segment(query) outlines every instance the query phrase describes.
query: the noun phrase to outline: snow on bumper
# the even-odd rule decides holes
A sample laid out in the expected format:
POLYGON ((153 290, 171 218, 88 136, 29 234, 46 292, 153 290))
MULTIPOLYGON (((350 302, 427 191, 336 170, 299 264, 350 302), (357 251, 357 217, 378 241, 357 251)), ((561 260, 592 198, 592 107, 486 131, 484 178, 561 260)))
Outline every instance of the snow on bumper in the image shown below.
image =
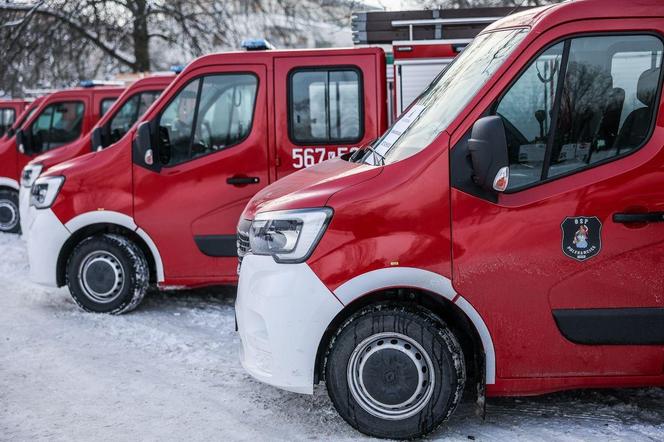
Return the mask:
POLYGON ((59 253, 67 239, 70 237, 70 233, 55 215, 51 209, 40 209, 34 211, 34 216, 27 232, 27 247, 29 262, 29 277, 33 282, 44 285, 56 287, 57 283, 56 270, 59 253))
POLYGON ((311 394, 313 389, 315 362, 318 346, 328 325, 341 310, 343 306, 305 263, 297 264, 278 264, 269 256, 248 255, 243 259, 239 281, 236 304, 237 323, 241 341, 241 361, 246 370, 255 378, 268 384, 293 392, 311 394))
POLYGON ((23 236, 27 238, 28 233, 34 220, 36 213, 36 208, 30 206, 30 197, 31 189, 21 185, 19 192, 19 209, 21 229, 23 236))

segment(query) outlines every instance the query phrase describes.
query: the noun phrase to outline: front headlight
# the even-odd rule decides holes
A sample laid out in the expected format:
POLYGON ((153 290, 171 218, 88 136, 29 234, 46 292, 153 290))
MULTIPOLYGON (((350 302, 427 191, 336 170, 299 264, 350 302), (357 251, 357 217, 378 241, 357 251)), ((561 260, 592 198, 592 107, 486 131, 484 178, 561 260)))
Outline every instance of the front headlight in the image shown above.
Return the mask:
POLYGON ((258 213, 252 223, 249 232, 249 247, 250 253, 258 255, 270 255, 279 263, 295 263, 304 262, 312 253, 323 234, 332 216, 332 208, 323 207, 321 208, 290 210, 258 213))
POLYGON ((47 176, 38 178, 32 186, 30 198, 30 205, 35 207, 38 209, 42 209, 51 207, 61 188, 65 178, 61 176, 47 176))
POLYGON ((43 164, 31 164, 26 166, 23 170, 21 177, 21 183, 24 187, 28 188, 32 186, 41 173, 43 169, 43 164))

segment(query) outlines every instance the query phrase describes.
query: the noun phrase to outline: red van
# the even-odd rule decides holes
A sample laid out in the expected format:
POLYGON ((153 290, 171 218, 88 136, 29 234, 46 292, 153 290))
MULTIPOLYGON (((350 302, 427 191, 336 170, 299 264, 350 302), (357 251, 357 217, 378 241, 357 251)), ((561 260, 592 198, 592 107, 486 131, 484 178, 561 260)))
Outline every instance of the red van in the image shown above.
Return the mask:
POLYGON ((453 413, 464 391, 483 397, 530 395, 577 388, 664 386, 664 106, 662 102, 662 55, 664 51, 664 4, 660 1, 587 0, 537 8, 499 21, 480 34, 397 122, 376 142, 348 155, 293 174, 261 190, 245 208, 237 229, 242 257, 236 311, 244 367, 258 380, 291 391, 311 394, 314 382, 324 381, 335 408, 348 423, 365 434, 391 438, 416 438, 433 430, 453 413))
POLYGON ((87 311, 120 313, 138 305, 150 281, 164 287, 189 287, 237 282, 236 225, 243 208, 258 190, 298 169, 335 156, 342 155, 378 137, 387 127, 385 55, 379 48, 282 51, 252 51, 208 55, 193 61, 174 81, 128 134, 106 149, 55 165, 33 182, 30 203, 36 209, 28 233, 29 274, 34 281, 53 286, 68 285, 74 299, 87 311))
POLYGON ((29 105, 29 101, 18 99, 13 99, 9 100, 0 100, 0 139, 1 141, 10 129, 15 123, 17 119, 29 105))
POLYGON ((62 148, 51 150, 32 159, 25 167, 21 175, 21 188, 19 192, 19 202, 21 229, 24 235, 28 233, 31 220, 29 203, 31 186, 41 173, 45 172, 51 167, 62 162, 90 152, 100 150, 120 140, 152 104, 176 76, 172 73, 151 75, 137 80, 127 88, 105 113, 92 130, 84 136, 62 148))
POLYGON ((47 151, 65 146, 77 140, 88 132, 122 92, 123 88, 115 87, 90 87, 88 88, 75 88, 51 93, 44 99, 16 132, 16 137, 5 139, 0 142, 0 232, 16 233, 20 231, 18 202, 19 180, 20 173, 25 165, 36 156, 47 151))

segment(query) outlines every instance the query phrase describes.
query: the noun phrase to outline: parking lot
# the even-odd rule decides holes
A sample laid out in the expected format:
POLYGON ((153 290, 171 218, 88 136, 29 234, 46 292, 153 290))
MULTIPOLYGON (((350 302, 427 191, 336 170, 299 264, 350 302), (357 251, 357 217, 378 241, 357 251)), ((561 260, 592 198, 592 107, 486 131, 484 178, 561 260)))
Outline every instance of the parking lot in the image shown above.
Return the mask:
MULTIPOLYGON (((344 423, 334 410, 322 385, 313 397, 284 392, 251 380, 237 361, 238 339, 234 331, 232 290, 151 293, 145 303, 133 313, 122 316, 91 315, 81 312, 70 299, 66 289, 49 290, 28 282, 25 243, 15 235, 0 235, 0 412, 0 439, 15 440, 237 440, 355 440, 363 437, 344 423)), ((569 392, 534 398, 489 400, 486 422, 475 417, 473 404, 466 401, 450 421, 431 437, 440 440, 662 440, 664 436, 664 390, 658 389, 569 392)))

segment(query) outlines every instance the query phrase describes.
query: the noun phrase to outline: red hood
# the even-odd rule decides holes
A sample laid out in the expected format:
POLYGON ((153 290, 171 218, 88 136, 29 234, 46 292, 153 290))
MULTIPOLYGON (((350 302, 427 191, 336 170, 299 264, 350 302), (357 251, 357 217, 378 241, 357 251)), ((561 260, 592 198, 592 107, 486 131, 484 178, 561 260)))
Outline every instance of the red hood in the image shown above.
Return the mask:
POLYGON ((58 148, 39 155, 30 161, 29 164, 41 164, 44 166, 43 171, 47 170, 53 166, 81 155, 86 152, 91 152, 91 147, 90 136, 86 135, 74 141, 63 147, 58 148))
POLYGON ((245 209, 242 215, 243 219, 253 219, 257 212, 271 211, 324 206, 332 195, 339 191, 362 182, 372 179, 381 173, 382 168, 368 165, 348 162, 338 158, 323 162, 312 167, 298 171, 269 185, 254 196, 245 209))
POLYGON ((47 172, 43 172, 41 176, 69 176, 72 172, 85 171, 93 164, 94 164, 96 155, 105 151, 100 151, 98 152, 92 152, 63 161, 56 164, 49 168, 47 172))

